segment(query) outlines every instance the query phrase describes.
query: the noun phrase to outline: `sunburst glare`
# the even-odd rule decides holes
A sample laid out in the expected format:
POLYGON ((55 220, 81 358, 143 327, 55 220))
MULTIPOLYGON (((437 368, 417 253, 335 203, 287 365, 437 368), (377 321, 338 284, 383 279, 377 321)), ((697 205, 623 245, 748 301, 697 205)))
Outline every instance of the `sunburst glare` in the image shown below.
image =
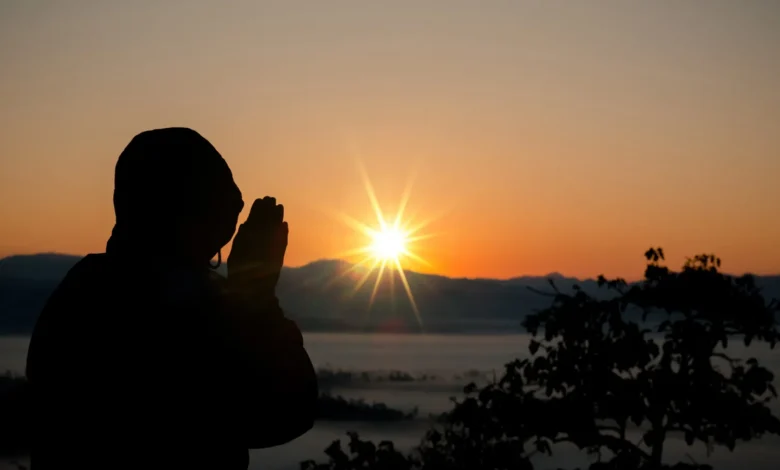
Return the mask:
POLYGON ((392 283, 392 276, 397 273, 402 283, 419 326, 423 327, 422 319, 404 269, 404 264, 410 260, 430 267, 430 263, 414 251, 414 244, 433 235, 421 233, 431 220, 413 224, 404 218, 412 186, 411 179, 402 195, 398 210, 391 222, 386 219, 377 199, 372 185, 364 169, 360 166, 362 177, 367 194, 376 217, 376 224, 372 226, 361 222, 345 214, 340 214, 344 222, 360 233, 366 236, 366 245, 341 254, 345 256, 363 255, 360 259, 341 275, 344 276, 365 269, 363 274, 357 281, 352 294, 360 290, 375 272, 376 276, 369 301, 369 310, 375 301, 383 276, 387 272, 392 283))
POLYGON ((375 257, 382 260, 392 260, 397 258, 406 251, 406 234, 401 231, 394 228, 388 228, 372 234, 373 241, 370 247, 375 257))

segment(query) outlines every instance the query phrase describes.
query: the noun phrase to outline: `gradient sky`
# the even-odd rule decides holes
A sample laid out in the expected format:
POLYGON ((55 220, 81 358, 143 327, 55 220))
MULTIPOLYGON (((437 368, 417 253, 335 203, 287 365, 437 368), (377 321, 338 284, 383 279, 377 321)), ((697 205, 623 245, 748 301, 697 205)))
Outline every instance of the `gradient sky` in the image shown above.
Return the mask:
POLYGON ((373 215, 354 158, 362 159, 384 209, 393 212, 412 172, 417 172, 408 210, 420 220, 440 215, 426 230, 439 236, 419 243, 417 251, 433 264, 420 270, 467 277, 498 277, 555 272, 580 276, 604 274, 637 278, 643 267, 642 252, 652 244, 664 247, 674 265, 696 252, 717 252, 729 272, 780 273, 780 1, 724 1, 676 2, 370 1, 36 1, 6 0, 0 8, 0 255, 48 251, 84 254, 103 250, 113 223, 112 188, 115 159, 133 135, 148 128, 190 126, 211 140, 230 164, 246 198, 275 195, 286 207, 292 233, 286 264, 299 265, 352 248, 363 241, 329 212, 342 212, 368 222, 373 215))

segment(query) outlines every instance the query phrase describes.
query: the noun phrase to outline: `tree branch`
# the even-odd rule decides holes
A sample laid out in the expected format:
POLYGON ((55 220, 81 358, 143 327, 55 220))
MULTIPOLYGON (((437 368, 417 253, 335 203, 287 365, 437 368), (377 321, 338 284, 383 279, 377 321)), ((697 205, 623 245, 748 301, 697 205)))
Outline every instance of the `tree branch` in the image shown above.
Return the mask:
POLYGON ((561 294, 557 293, 549 292, 547 292, 534 288, 530 286, 526 286, 527 289, 535 293, 543 296, 550 297, 554 298, 561 294))
MULTIPOLYGON (((649 460, 652 456, 650 454, 642 449, 637 445, 617 437, 606 435, 599 435, 601 441, 607 441, 605 442, 599 442, 595 444, 596 447, 605 447, 614 452, 615 449, 620 449, 638 453, 643 457, 649 460)), ((580 449, 588 447, 593 447, 594 445, 585 445, 570 436, 567 434, 556 438, 550 438, 550 440, 553 444, 564 443, 568 442, 575 445, 580 449)))

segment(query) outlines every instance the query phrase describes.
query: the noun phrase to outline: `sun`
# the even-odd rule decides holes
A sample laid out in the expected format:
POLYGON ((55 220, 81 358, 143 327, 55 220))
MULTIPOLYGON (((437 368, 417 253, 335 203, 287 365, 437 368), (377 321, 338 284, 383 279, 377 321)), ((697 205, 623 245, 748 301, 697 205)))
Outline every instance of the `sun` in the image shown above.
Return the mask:
POLYGON ((393 227, 387 227, 384 229, 376 232, 371 235, 373 240, 370 246, 370 250, 378 260, 387 261, 395 260, 406 253, 407 234, 401 230, 393 227))
POLYGON ((421 232, 433 219, 413 224, 410 220, 406 220, 404 214, 409 198, 412 185, 410 181, 402 195, 398 210, 391 222, 386 219, 376 197, 372 186, 362 166, 360 166, 365 188, 376 217, 376 225, 363 223, 343 213, 338 215, 344 222, 367 238, 366 245, 348 251, 339 255, 348 257, 358 255, 363 256, 337 278, 333 278, 332 282, 353 272, 364 271, 354 288, 353 294, 360 290, 375 272, 376 276, 369 302, 369 310, 374 301, 385 272, 390 270, 390 276, 395 271, 401 281, 419 325, 423 327, 421 316, 403 266, 409 259, 430 267, 429 262, 415 252, 415 243, 435 235, 421 232))

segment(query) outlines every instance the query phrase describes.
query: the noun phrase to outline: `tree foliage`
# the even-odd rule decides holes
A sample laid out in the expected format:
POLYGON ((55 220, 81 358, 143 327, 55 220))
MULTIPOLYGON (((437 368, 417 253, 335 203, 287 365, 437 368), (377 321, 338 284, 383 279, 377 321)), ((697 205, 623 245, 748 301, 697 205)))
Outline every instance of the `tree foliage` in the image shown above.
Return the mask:
POLYGON ((758 341, 774 347, 779 336, 774 314, 780 309, 776 301, 767 302, 751 275, 736 277, 720 273, 720 260, 712 254, 690 257, 679 272, 666 268, 662 248, 646 251, 647 264, 643 281, 632 284, 600 276, 598 282, 605 295, 593 296, 576 286, 572 292, 560 292, 551 280, 550 307, 523 320, 530 335, 529 356, 506 364, 502 378, 480 389, 473 384, 465 388, 465 395, 445 417, 444 423, 430 430, 417 448, 405 456, 386 441, 377 446, 351 433, 347 455, 336 440, 326 451, 330 459, 327 463, 303 462, 302 470, 401 469, 449 470, 484 469, 533 469, 536 455, 552 455, 557 444, 566 442, 592 455, 590 470, 625 469, 704 469, 710 466, 679 462, 671 466, 664 456, 664 443, 673 435, 680 435, 689 446, 702 445, 709 451, 719 445, 733 450, 738 442, 780 433, 780 422, 766 404, 777 397, 772 374, 753 357, 735 357, 729 346, 740 340, 746 347, 758 341))

